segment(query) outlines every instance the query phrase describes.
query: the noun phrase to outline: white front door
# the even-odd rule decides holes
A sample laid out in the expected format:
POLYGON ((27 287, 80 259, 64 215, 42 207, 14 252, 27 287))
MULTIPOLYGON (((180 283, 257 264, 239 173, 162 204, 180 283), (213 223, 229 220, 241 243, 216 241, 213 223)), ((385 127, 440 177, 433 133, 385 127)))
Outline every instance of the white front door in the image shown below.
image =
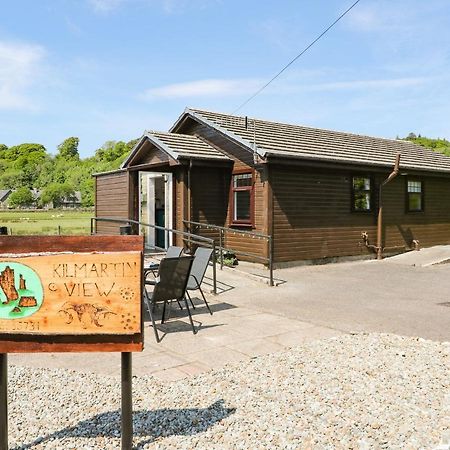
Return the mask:
MULTIPOLYGON (((139 180, 140 184, 140 221, 145 224, 154 225, 166 228, 172 228, 173 224, 173 177, 171 173, 149 172, 140 172, 139 180)), ((172 234, 162 229, 156 229, 150 226, 141 225, 139 232, 145 236, 145 245, 150 248, 166 248, 172 244, 172 234)))

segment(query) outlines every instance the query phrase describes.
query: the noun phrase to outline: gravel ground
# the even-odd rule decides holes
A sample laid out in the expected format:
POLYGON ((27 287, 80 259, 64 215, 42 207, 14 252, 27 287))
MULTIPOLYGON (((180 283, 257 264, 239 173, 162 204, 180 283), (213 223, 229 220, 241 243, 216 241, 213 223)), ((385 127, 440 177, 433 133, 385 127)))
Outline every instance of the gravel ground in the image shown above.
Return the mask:
MULTIPOLYGON (((255 358, 249 361, 176 382, 162 383, 151 377, 134 377, 135 444, 138 449, 351 449, 385 448, 394 449, 448 449, 450 441, 450 344, 383 334, 358 334, 312 342, 285 352, 255 358)), ((120 449, 119 407, 120 385, 117 377, 107 377, 70 371, 10 367, 10 447, 16 449, 120 449)))

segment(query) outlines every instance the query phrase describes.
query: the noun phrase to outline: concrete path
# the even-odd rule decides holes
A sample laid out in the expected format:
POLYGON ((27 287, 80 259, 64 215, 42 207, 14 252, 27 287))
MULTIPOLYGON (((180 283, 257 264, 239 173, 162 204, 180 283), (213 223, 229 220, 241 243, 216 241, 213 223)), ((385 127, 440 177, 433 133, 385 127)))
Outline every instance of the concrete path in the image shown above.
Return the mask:
POLYGON ((305 321, 318 326, 328 327, 345 332, 383 332, 442 341, 450 341, 450 263, 425 267, 418 267, 372 260, 358 262, 298 267, 275 271, 276 277, 281 284, 275 288, 260 288, 257 295, 249 294, 243 298, 239 303, 243 306, 252 305, 252 307, 267 313, 275 313, 294 319, 305 321))
POLYGON ((412 251, 388 258, 382 261, 388 264, 404 264, 414 266, 419 266, 426 267, 432 265, 450 262, 450 244, 421 249, 420 251, 412 251))
MULTIPOLYGON (((143 353, 135 353, 133 357, 133 374, 138 375, 152 375, 166 381, 170 381, 204 372, 214 368, 219 368, 227 364, 249 359, 259 355, 281 351, 306 341, 340 335, 340 331, 295 319, 290 319, 278 314, 275 310, 271 312, 264 312, 245 301, 261 294, 270 296, 274 291, 268 287, 231 272, 220 273, 219 295, 206 295, 214 315, 209 314, 200 298, 194 298, 194 302, 197 306, 193 314, 198 333, 193 334, 185 313, 174 304, 171 313, 171 318, 166 324, 157 326, 164 338, 161 343, 157 344, 147 316, 145 316, 145 349, 143 353)), ((35 367, 65 368, 83 372, 91 372, 120 376, 120 354, 59 354, 42 354, 10 355, 11 364, 35 367)))
MULTIPOLYGON (((166 333, 161 344, 156 344, 151 326, 145 321, 145 352, 134 355, 134 373, 140 375, 151 374, 165 380, 174 380, 266 353, 276 352, 306 341, 352 332, 384 332, 450 342, 450 264, 425 267, 416 267, 404 264, 395 264, 387 261, 370 261, 291 268, 275 271, 279 286, 274 288, 232 270, 218 271, 220 296, 207 295, 215 315, 210 316, 200 300, 196 298, 197 308, 194 313, 194 320, 199 330, 197 335, 193 335, 184 312, 174 305, 172 319, 159 329, 166 333)), ((38 367, 60 367, 83 371, 120 375, 120 354, 61 354, 11 355, 10 363, 38 367)), ((206 280, 205 290, 211 287, 210 280, 206 280)))

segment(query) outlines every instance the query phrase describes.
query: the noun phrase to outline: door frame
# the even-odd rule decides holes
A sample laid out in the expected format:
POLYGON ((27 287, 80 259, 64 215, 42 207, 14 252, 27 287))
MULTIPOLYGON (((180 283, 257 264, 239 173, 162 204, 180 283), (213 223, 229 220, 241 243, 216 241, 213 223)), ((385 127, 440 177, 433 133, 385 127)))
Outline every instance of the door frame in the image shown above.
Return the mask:
MULTIPOLYGON (((143 195, 142 188, 142 177, 146 177, 147 181, 146 186, 147 205, 145 213, 147 220, 143 222, 153 225, 156 225, 155 220, 155 214, 156 210, 155 205, 155 180, 158 178, 163 178, 164 186, 164 200, 165 220, 164 227, 166 228, 173 229, 173 213, 174 209, 173 182, 173 174, 170 172, 156 172, 140 171, 139 174, 138 190, 139 194, 139 218, 142 222, 143 213, 142 208, 142 199, 143 195)), ((154 248, 156 244, 156 237, 155 228, 147 227, 145 242, 146 246, 154 248)), ((172 233, 166 231, 165 238, 165 247, 172 245, 173 239, 172 233)), ((141 226, 138 233, 143 234, 141 226)))

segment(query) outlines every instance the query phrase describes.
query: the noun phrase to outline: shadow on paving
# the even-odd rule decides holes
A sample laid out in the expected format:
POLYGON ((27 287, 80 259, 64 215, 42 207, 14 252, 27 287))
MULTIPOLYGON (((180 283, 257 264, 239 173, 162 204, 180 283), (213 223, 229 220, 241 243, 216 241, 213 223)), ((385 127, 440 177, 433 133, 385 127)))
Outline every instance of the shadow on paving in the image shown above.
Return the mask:
MULTIPOLYGON (((220 281, 216 279, 217 294, 219 295, 226 292, 230 291, 236 288, 236 287, 220 281)), ((213 288, 213 280, 212 278, 205 275, 203 282, 203 284, 207 286, 211 289, 213 288)))
MULTIPOLYGON (((172 302, 172 303, 166 312, 166 320, 170 320, 176 318, 188 318, 187 310, 183 304, 183 309, 180 309, 176 302, 172 302)), ((209 313, 202 299, 196 297, 192 297, 192 300, 195 306, 195 310, 189 303, 191 313, 194 320, 199 320, 196 316, 203 315, 209 316, 209 313)), ((213 313, 237 308, 233 305, 223 302, 221 303, 214 303, 210 304, 210 308, 213 313)), ((162 305, 158 304, 156 309, 155 320, 159 322, 161 320, 162 312, 162 305)), ((143 308, 143 318, 144 322, 151 322, 149 314, 146 308, 143 308)))
MULTIPOLYGON (((188 315, 185 307, 182 309, 179 308, 176 302, 172 302, 171 306, 166 312, 166 321, 162 324, 160 323, 162 314, 162 306, 157 304, 155 319, 158 331, 164 333, 161 337, 161 341, 169 334, 180 332, 192 332, 191 325, 187 322, 188 315), (180 320, 181 319, 185 319, 186 321, 180 320)), ((222 324, 217 324, 205 325, 199 318, 199 316, 204 315, 209 318, 209 313, 202 299, 195 297, 191 297, 196 309, 191 309, 192 317, 196 327, 197 331, 223 326, 222 324)), ((233 309, 237 307, 227 303, 217 303, 209 305, 213 313, 220 311, 233 309)), ((148 311, 144 309, 143 319, 144 323, 147 322, 151 323, 148 311)))
MULTIPOLYGON (((133 433, 135 444, 134 449, 140 449, 159 438, 180 435, 188 436, 203 432, 212 426, 235 412, 235 408, 225 408, 223 400, 218 400, 207 408, 161 409, 153 411, 134 411, 133 416, 133 433), (143 438, 136 442, 136 437, 143 438)), ((14 447, 10 450, 24 450, 31 449, 35 446, 50 443, 53 439, 76 438, 93 438, 102 437, 119 438, 121 434, 121 419, 119 410, 103 413, 82 421, 72 427, 68 427, 53 433, 40 437, 29 443, 14 447)))

